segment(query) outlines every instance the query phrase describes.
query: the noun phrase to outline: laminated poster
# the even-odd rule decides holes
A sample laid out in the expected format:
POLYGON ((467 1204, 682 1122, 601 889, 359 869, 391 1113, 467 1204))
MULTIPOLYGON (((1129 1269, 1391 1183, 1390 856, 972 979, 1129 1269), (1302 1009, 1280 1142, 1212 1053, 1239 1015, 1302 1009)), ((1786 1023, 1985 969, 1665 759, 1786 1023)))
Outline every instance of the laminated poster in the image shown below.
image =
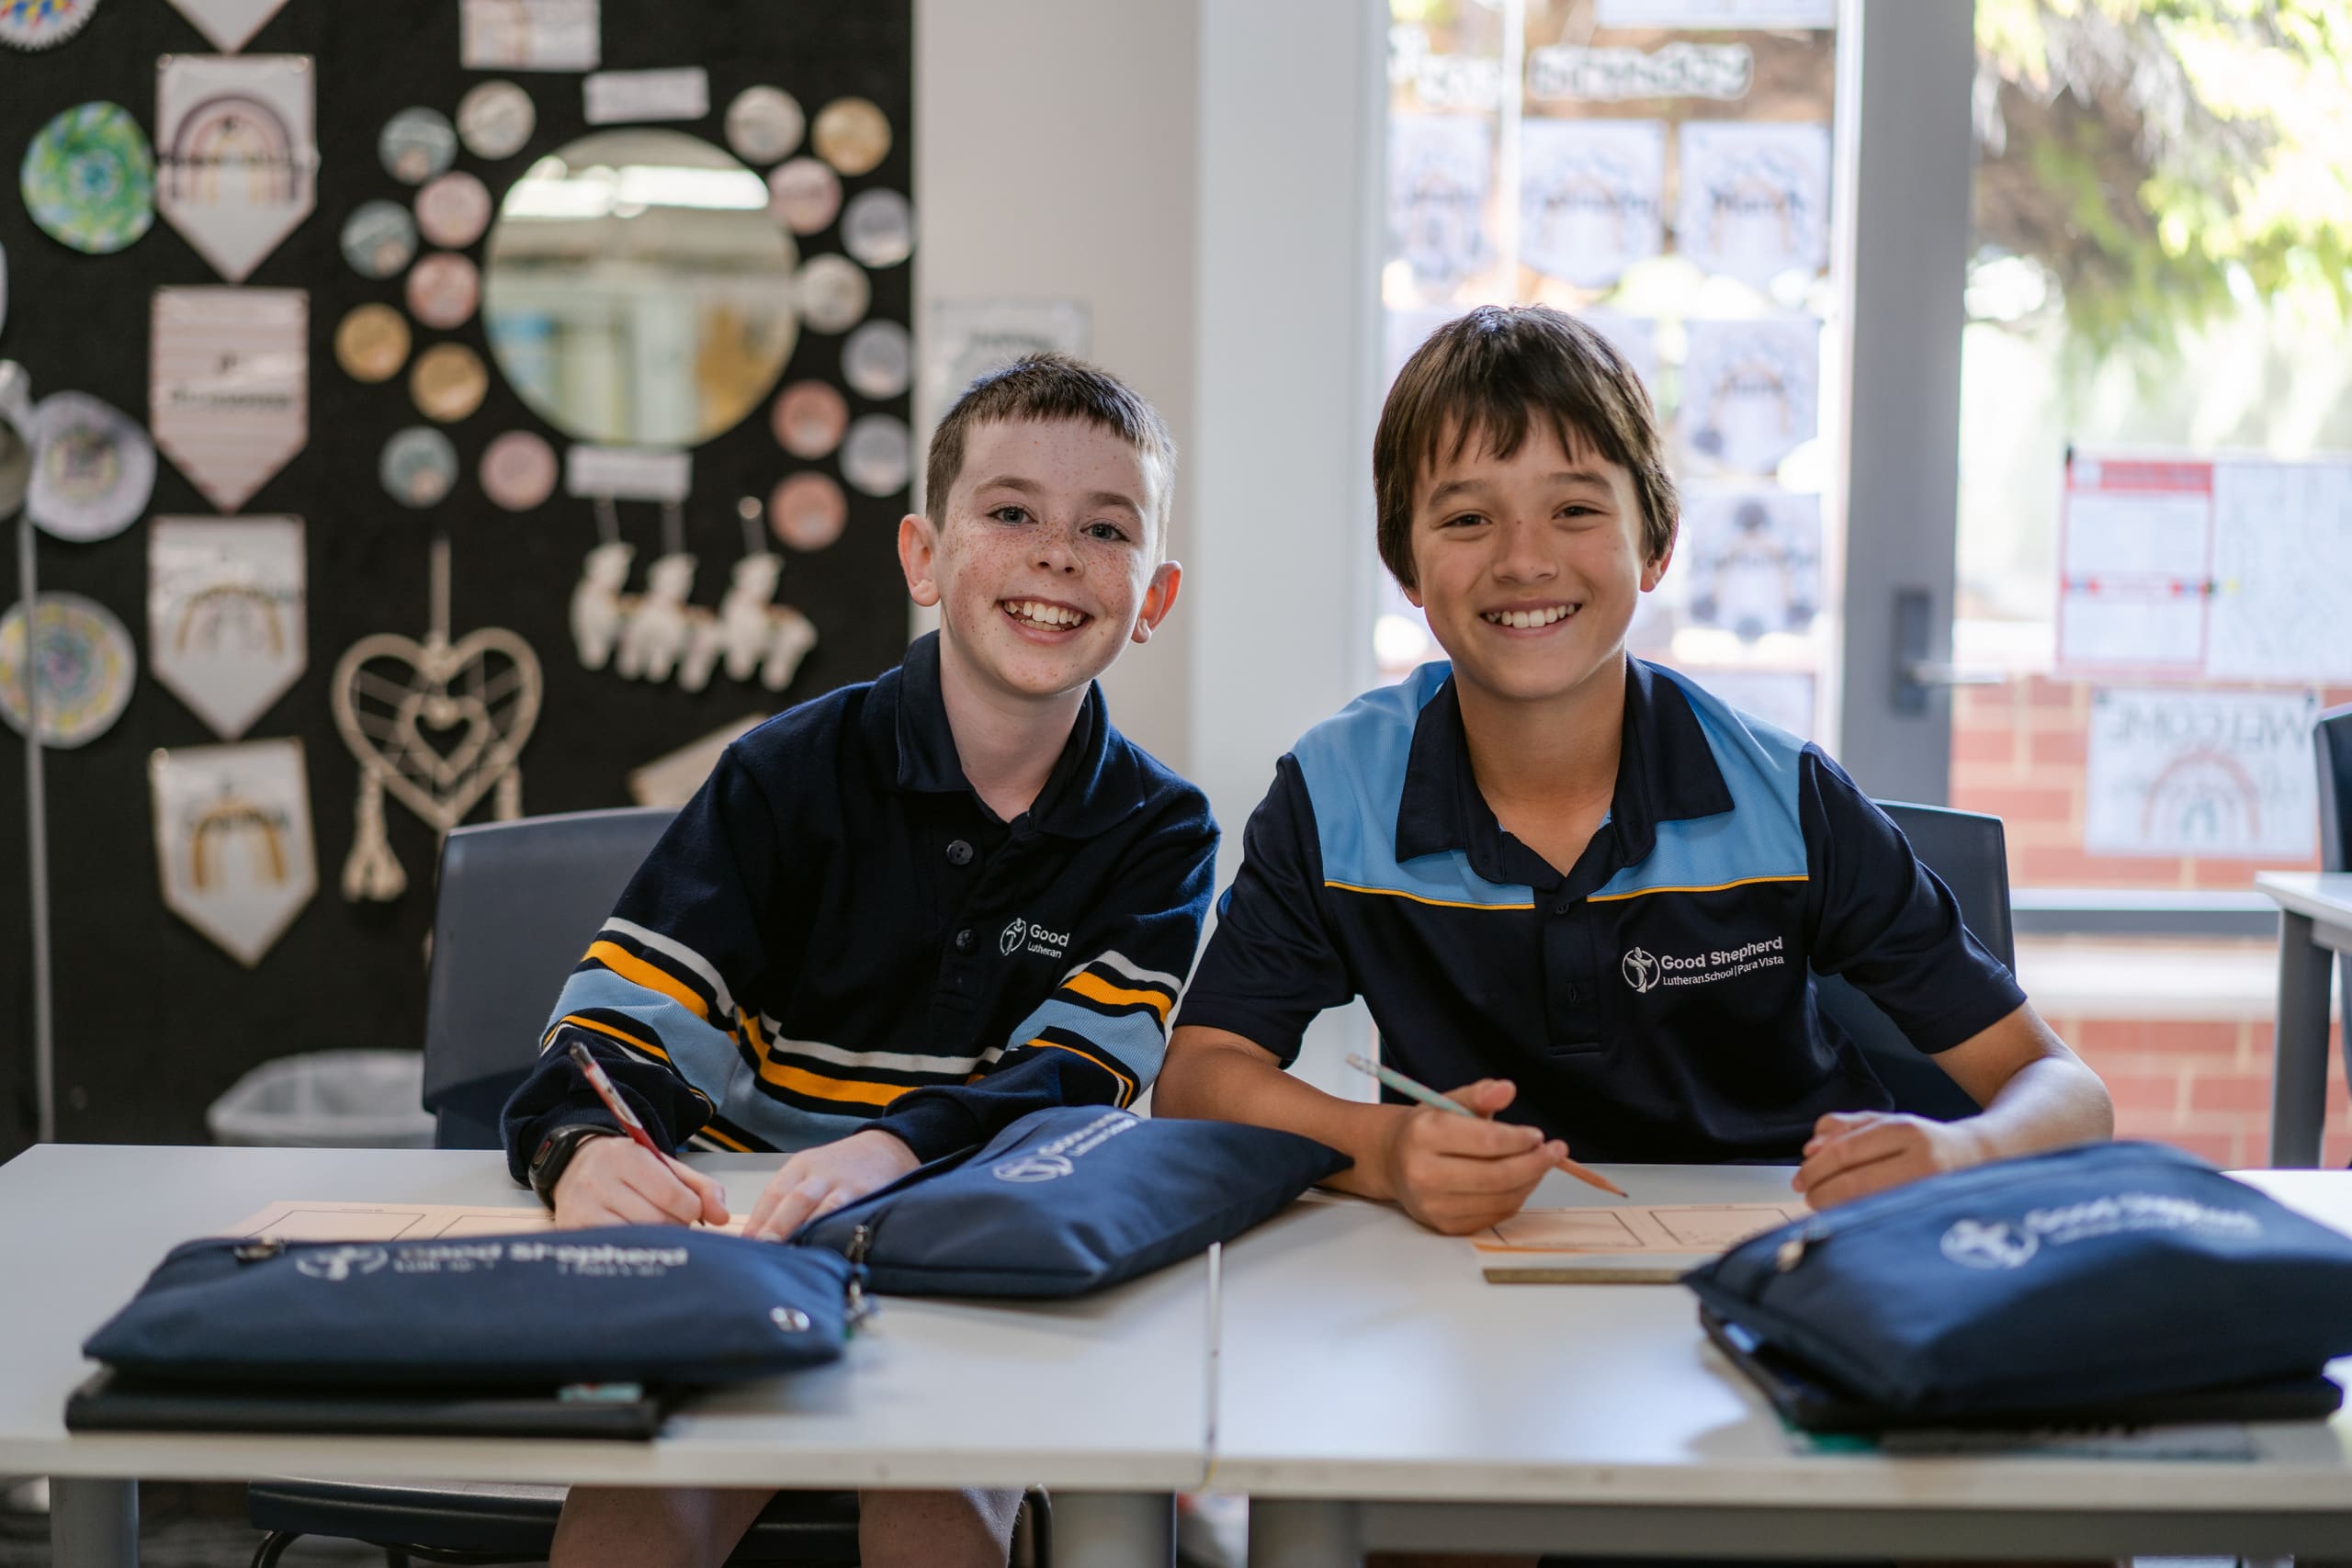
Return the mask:
POLYGON ((160 877, 166 907, 241 963, 254 967, 316 893, 317 871, 304 751, 300 739, 285 739, 231 745, 157 750, 150 758, 151 788, 160 877))
POLYGON ((1484 214, 1493 178, 1494 133, 1488 118, 1473 115, 1396 114, 1390 118, 1388 185, 1389 253, 1407 263, 1416 286, 1429 294, 1449 293, 1461 281, 1491 263, 1494 254, 1484 230, 1484 214))
POLYGON ((1791 317, 1724 321, 1691 321, 1688 326, 1688 354, 1682 376, 1679 420, 1687 449, 1724 471, 1765 474, 1817 433, 1820 322, 1815 319, 1791 317))
POLYGON ((307 444, 307 294, 301 290, 195 288, 157 289, 153 307, 151 426, 157 445, 207 497, 225 512, 234 512, 307 444))
POLYGON ((1695 624, 1724 628, 1750 642, 1769 633, 1801 633, 1810 628, 1818 609, 1821 593, 1821 523, 1819 496, 1772 490, 1743 490, 1692 486, 1684 491, 1681 530, 1673 569, 1681 574, 1690 619, 1695 624))
POLYGON ((2312 736, 2319 704, 2312 693, 2104 688, 2093 690, 2086 782, 2085 848, 2095 854, 2242 857, 2278 863, 2305 861, 2314 854, 2318 811, 2312 736))
POLYGON ((1521 131, 1521 252, 1525 262, 1546 275, 1588 289, 1609 288, 1631 265, 1658 254, 1663 246, 1662 195, 1665 171, 1666 126, 1663 121, 1529 118, 1521 131))
POLYGON ((224 739, 237 739, 300 678, 307 664, 306 577, 303 524, 292 517, 223 520, 159 516, 150 532, 149 654, 152 672, 224 739))
POLYGON ((168 55, 159 62, 157 98, 158 209, 165 220, 230 282, 242 282, 314 209, 316 195, 315 73, 310 57, 291 55, 243 57, 168 55))
POLYGON ((1677 250, 1708 272, 1725 275, 1761 288, 1784 272, 1819 273, 1828 264, 1831 141, 1827 125, 1690 121, 1679 130, 1680 182, 1675 225, 1677 250))

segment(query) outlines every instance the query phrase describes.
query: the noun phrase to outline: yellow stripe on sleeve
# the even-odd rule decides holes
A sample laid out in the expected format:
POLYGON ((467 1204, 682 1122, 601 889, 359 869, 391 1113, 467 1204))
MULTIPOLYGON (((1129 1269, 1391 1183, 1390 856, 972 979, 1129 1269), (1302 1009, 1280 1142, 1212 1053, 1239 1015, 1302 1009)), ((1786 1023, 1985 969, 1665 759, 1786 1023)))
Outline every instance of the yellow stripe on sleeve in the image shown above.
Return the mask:
POLYGON ((1123 1108, 1133 1101, 1138 1092, 1136 1081, 1099 1057, 1061 1043, 1042 1038, 1037 1038, 1025 1043, 1028 1047, 1063 1050, 1107 1072, 1120 1082, 1125 1091, 1118 1104, 1123 1108))
POLYGON ((1171 1003, 1166 994, 1154 990, 1123 988, 1089 971, 1081 971, 1064 982, 1063 987, 1105 1006, 1121 1007, 1140 1003, 1148 1005, 1164 1026, 1171 1003))
POLYGON ((918 1086, 865 1082, 831 1078, 771 1060, 763 1060, 758 1068, 763 1080, 816 1098, 885 1106, 918 1086))
POLYGON ((698 994, 666 971, 605 940, 593 942, 586 954, 626 980, 671 998, 700 1018, 708 1021, 709 1007, 698 994))
POLYGON ((661 1047, 602 1022, 576 1015, 568 1015, 560 1022, 573 1025, 604 1034, 666 1064, 671 1061, 668 1053, 661 1047))

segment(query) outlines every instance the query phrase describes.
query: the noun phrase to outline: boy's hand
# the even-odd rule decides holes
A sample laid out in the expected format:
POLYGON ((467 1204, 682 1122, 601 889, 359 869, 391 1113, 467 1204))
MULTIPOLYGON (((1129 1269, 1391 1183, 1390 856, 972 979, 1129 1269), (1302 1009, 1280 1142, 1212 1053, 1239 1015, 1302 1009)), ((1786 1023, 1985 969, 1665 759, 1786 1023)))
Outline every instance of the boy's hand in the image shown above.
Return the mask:
POLYGON ((782 1240, 810 1219, 869 1193, 917 1168, 920 1162, 907 1145, 889 1134, 871 1130, 793 1155, 767 1183, 755 1202, 742 1235, 782 1240))
POLYGON ((566 1229, 615 1224, 692 1224, 698 1222, 723 1226, 729 1217, 723 1189, 716 1180, 676 1161, 661 1158, 625 1136, 590 1138, 578 1148, 554 1190, 556 1226, 566 1229))
POLYGON ((1483 1079, 1446 1092, 1454 1100, 1479 1114, 1474 1120, 1427 1107, 1399 1108, 1380 1147, 1381 1172, 1389 1194, 1415 1219, 1443 1235, 1468 1235, 1518 1213, 1536 1185, 1567 1150, 1562 1142, 1546 1142, 1539 1129, 1491 1121, 1515 1096, 1515 1086, 1505 1080, 1483 1079))
POLYGON ((1817 1211, 1928 1176, 1984 1163, 1991 1153, 1966 1122, 1943 1123, 1907 1114, 1873 1111, 1827 1114, 1819 1119, 1791 1186, 1817 1211))

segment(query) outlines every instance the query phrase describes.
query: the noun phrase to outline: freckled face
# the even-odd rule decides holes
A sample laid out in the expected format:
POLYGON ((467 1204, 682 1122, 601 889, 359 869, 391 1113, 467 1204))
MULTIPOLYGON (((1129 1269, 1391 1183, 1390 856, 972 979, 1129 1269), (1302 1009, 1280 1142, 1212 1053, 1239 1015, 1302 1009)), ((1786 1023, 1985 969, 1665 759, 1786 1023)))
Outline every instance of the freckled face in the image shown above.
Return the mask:
POLYGON ((1110 664, 1126 642, 1145 642, 1173 603, 1181 570, 1173 562, 1154 563, 1155 474, 1144 456, 1117 435, 1086 422, 1023 420, 979 424, 967 434, 963 465, 947 499, 944 525, 914 513, 900 525, 900 555, 913 599, 941 611, 943 657, 956 659, 976 680, 1011 694, 1041 698, 1080 689, 1110 664))
POLYGON ((1417 585, 1406 596, 1426 612, 1433 635, 1453 661, 1457 680, 1499 699, 1537 702, 1571 694, 1619 659, 1639 595, 1657 586, 1670 556, 1644 560, 1639 503, 1628 471, 1587 447, 1566 449, 1551 422, 1538 418, 1514 457, 1501 458, 1476 439, 1457 456, 1441 457, 1417 486, 1411 539, 1417 585))

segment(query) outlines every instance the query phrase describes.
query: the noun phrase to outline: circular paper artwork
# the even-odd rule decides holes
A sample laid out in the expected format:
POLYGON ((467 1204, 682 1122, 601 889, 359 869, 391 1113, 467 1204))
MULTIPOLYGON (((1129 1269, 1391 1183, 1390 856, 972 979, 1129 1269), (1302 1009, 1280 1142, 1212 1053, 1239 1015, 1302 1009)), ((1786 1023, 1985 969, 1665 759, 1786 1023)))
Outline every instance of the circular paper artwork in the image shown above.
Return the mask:
POLYGON ((480 275, 474 264, 463 255, 437 251, 418 261, 407 278, 405 295, 410 312, 424 326, 445 330, 459 326, 473 315, 480 299, 480 275))
POLYGON ((844 477, 852 487, 875 497, 888 496, 907 489, 911 474, 911 439, 907 424, 893 416, 875 414, 862 417, 852 424, 842 449, 841 465, 844 477))
POLYGON ((438 246, 456 249, 471 245, 486 232, 492 212, 492 199, 482 181, 469 173, 456 171, 440 175, 423 186, 417 194, 415 208, 417 225, 426 240, 438 246))
POLYGON ((111 102, 94 101, 63 111, 50 121, 32 141, 23 161, 19 180, 27 211, 40 228, 62 243, 89 254, 107 254, 120 251, 142 237, 154 219, 154 157, 148 138, 130 111, 111 102))
POLYGON ((830 225, 842 208, 842 194, 839 177, 831 167, 813 158, 795 158, 775 167, 768 175, 771 214, 794 234, 805 236, 818 232, 830 225))
POLYGON ((56 537, 83 542, 105 539, 123 531, 142 514, 151 497, 156 470, 155 450, 142 429, 125 414, 100 400, 81 392, 54 393, 40 404, 31 422, 35 464, 25 506, 35 524, 56 537))
POLYGON ((408 266, 418 250, 418 231, 407 209, 391 201, 379 199, 363 203, 347 217, 340 232, 340 246, 347 264, 363 276, 379 279, 393 276, 408 266))
POLYGON ((487 161, 498 161, 514 155, 526 145, 536 127, 536 107, 528 93, 514 83, 495 79, 480 84, 467 93, 458 106, 456 129, 467 150, 487 161))
POLYGON ((385 491, 397 501, 413 508, 429 507, 447 498, 454 485, 458 469, 455 449, 446 435, 430 427, 412 426, 396 433, 383 447, 379 475, 385 491))
POLYGON ((913 246, 913 214, 908 198, 895 190, 875 189, 863 192, 849 202, 842 219, 842 245, 853 259, 870 268, 885 268, 906 262, 913 246))
POLYGON ((779 445, 791 455, 807 459, 822 458, 840 444, 848 423, 849 412, 846 400, 831 384, 809 379, 788 386, 775 402, 771 423, 779 445))
POLYGON ((420 412, 437 423, 453 423, 469 417, 481 405, 488 389, 488 372, 481 357, 470 348, 461 344, 445 343, 434 345, 418 357, 409 379, 412 397, 420 412))
POLYGON ((94 14, 99 0, 0 0, 0 41, 26 51, 40 51, 53 46, 76 34, 94 14))
POLYGON ((412 107, 401 110, 387 121, 379 138, 379 160, 388 173, 404 184, 420 186, 449 169, 457 152, 457 133, 447 117, 431 108, 412 107))
MULTIPOLYGON (((137 662, 133 641, 121 623, 105 606, 75 593, 41 593, 31 667, 38 683, 41 745, 63 749, 78 748, 110 729, 128 704, 135 680, 137 662)), ((28 731, 26 606, 20 602, 0 617, 0 714, 19 735, 28 731)))
POLYGON ((847 500, 840 486, 825 475, 805 471, 784 479, 773 491, 768 508, 771 531, 782 543, 803 552, 820 550, 838 540, 847 519, 847 500))
POLYGON ((859 395, 876 400, 899 396, 909 389, 912 373, 912 343, 907 329, 896 321, 876 319, 857 327, 845 341, 842 353, 842 377, 859 395))
POLYGON ((511 431, 490 442, 481 459, 479 477, 485 494, 497 505, 510 512, 528 511, 545 502, 555 490, 559 469, 558 458, 547 441, 529 431, 511 431))
POLYGON ((356 307, 339 322, 334 342, 337 361, 353 379, 367 383, 383 382, 396 375, 407 361, 413 341, 406 319, 390 307, 377 302, 356 307))
POLYGON ((869 173, 889 153, 892 138, 890 124, 882 111, 869 100, 849 96, 829 104, 817 116, 810 137, 815 152, 843 175, 855 176, 869 173))
POLYGON ((804 264, 795 279, 796 299, 802 320, 813 332, 842 333, 862 319, 870 306, 871 287, 864 272, 846 258, 837 254, 820 254, 804 264))
POLYGON ((744 90, 733 100, 725 118, 725 130, 729 145, 745 162, 755 164, 772 164, 788 154, 800 143, 805 130, 805 115, 797 98, 773 85, 758 85, 744 90))

